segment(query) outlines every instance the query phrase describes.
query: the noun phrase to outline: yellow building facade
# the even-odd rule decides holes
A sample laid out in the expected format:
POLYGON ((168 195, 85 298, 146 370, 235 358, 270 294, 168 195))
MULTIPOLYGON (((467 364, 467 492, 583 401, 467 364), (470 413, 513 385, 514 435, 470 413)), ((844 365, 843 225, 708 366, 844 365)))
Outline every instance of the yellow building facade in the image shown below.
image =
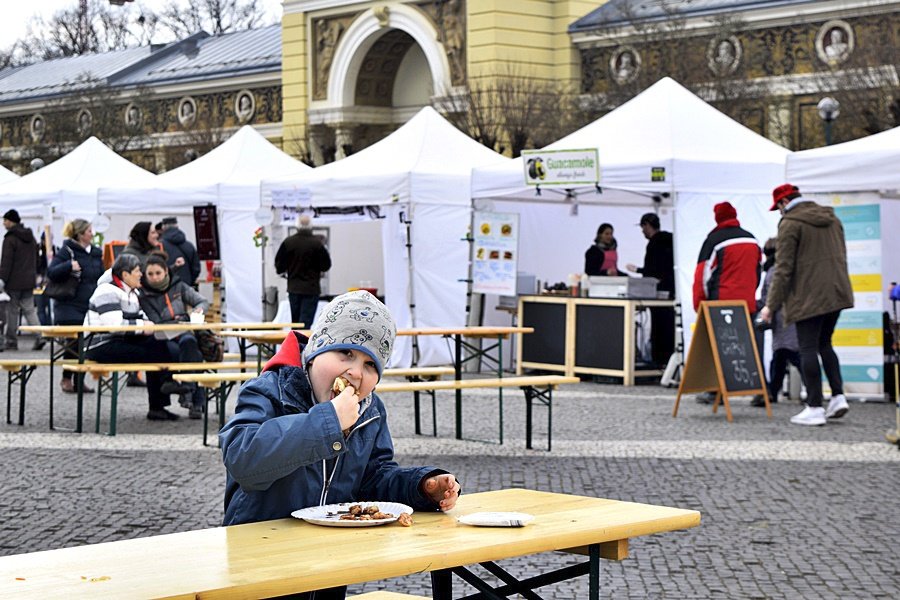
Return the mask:
POLYGON ((565 0, 418 0, 383 2, 344 0, 284 0, 282 26, 283 150, 320 164, 343 156, 370 145, 410 118, 419 108, 462 93, 468 87, 498 76, 513 75, 575 88, 581 84, 581 59, 567 32, 570 24, 604 3, 599 1, 565 0))

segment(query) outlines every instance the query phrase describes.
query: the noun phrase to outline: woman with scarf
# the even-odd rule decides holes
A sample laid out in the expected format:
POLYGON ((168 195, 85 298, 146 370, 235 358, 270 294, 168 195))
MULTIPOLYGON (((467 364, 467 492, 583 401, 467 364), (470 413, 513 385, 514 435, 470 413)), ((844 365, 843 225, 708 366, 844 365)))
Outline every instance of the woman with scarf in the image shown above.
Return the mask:
MULTIPOLYGON (((142 275, 140 259, 134 255, 122 253, 116 260, 110 270, 100 278, 100 282, 90 299, 84 325, 104 327, 152 324, 141 309, 138 296, 142 275)), ((172 361, 166 342, 139 331, 135 333, 98 333, 91 336, 85 356, 90 360, 102 363, 166 363, 172 361)), ((191 392, 191 388, 175 383, 167 371, 147 371, 147 384, 149 407, 147 418, 154 421, 177 420, 178 416, 164 409, 169 403, 168 394, 191 392)))
MULTIPOLYGON (((162 255, 151 254, 146 263, 140 300, 141 307, 150 320, 155 323, 174 323, 191 321, 189 312, 204 314, 208 309, 209 303, 202 295, 176 276, 171 275, 165 259, 162 255)), ((172 360, 179 362, 202 362, 203 358, 194 332, 186 331, 166 340, 172 360)), ((202 417, 204 393, 196 384, 188 384, 192 389, 190 393, 182 394, 180 404, 189 410, 189 418, 198 419, 202 417)))
POLYGON ((585 253, 585 260, 584 273, 589 276, 612 276, 627 275, 617 269, 617 242, 613 236, 614 230, 612 224, 604 223, 599 226, 593 245, 585 253))

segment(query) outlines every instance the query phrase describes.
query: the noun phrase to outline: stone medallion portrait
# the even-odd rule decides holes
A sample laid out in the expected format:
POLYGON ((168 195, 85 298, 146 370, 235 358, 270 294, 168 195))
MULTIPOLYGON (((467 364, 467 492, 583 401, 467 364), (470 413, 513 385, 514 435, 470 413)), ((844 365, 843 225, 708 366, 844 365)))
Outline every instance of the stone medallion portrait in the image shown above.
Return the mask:
POLYGON ((135 103, 131 103, 126 106, 124 116, 124 120, 127 127, 132 130, 138 129, 142 124, 143 115, 141 109, 135 103))
POLYGON ((855 44, 855 36, 852 28, 847 22, 840 20, 827 21, 819 30, 815 40, 816 53, 819 59, 831 65, 839 64, 847 60, 854 50, 855 44))
POLYGON ((91 132, 93 121, 92 113, 87 109, 82 109, 78 114, 76 118, 76 122, 78 133, 83 136, 87 135, 91 132))
POLYGON ((197 113, 197 106, 195 100, 191 97, 184 97, 179 101, 177 114, 179 123, 184 127, 189 127, 196 121, 197 113))
POLYGON ((636 50, 630 46, 623 46, 614 52, 610 60, 610 73, 614 81, 621 85, 634 80, 640 70, 641 62, 640 56, 636 50))
POLYGON ((237 119, 240 124, 245 124, 253 118, 256 108, 254 95, 248 90, 242 90, 235 96, 235 106, 234 108, 237 119))
POLYGON ((715 74, 719 76, 729 75, 735 72, 741 61, 742 55, 742 47, 739 39, 735 36, 729 36, 727 37, 721 37, 711 40, 707 50, 707 60, 710 70, 715 74))
POLYGON ((41 142, 45 134, 46 124, 44 117, 40 114, 35 114, 30 121, 30 134, 34 142, 41 142))

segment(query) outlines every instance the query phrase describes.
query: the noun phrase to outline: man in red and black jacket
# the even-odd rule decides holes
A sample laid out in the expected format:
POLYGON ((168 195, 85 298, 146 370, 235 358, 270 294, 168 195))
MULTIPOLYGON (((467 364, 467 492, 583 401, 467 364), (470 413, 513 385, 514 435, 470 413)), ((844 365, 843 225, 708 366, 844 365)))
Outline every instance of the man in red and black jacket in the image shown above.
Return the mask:
MULTIPOLYGON (((693 305, 696 312, 699 308, 700 302, 707 300, 746 300, 751 317, 757 311, 756 292, 760 282, 762 251, 755 237, 740 226, 735 208, 728 202, 722 202, 713 206, 717 225, 708 235, 701 249, 694 275, 693 292, 693 305)), ((707 392, 698 395, 696 399, 698 403, 709 404, 714 401, 715 394, 707 392)), ((762 352, 760 336, 757 336, 758 352, 762 352)))
POLYGON ((695 311, 699 309, 700 302, 707 300, 745 300, 752 316, 756 311, 756 291, 760 282, 762 252, 756 238, 749 232, 740 227, 735 208, 727 201, 715 205, 714 210, 717 225, 708 235, 701 249, 695 271, 693 287, 693 304, 695 311))

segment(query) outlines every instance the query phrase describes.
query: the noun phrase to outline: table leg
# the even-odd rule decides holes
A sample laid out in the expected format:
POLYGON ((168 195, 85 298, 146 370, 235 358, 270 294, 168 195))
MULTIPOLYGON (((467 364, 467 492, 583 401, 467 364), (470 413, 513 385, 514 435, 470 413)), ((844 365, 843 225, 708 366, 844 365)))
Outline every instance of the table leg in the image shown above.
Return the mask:
MULTIPOLYGON (((498 391, 499 428, 499 443, 503 445, 503 388, 499 386, 498 391)), ((502 379, 503 375, 502 358, 502 335, 498 335, 498 357, 497 376, 502 379)))
MULTIPOLYGON (((75 432, 82 433, 83 407, 83 389, 84 373, 75 373, 74 378, 77 394, 76 417, 76 427, 75 432)), ((78 354, 78 364, 80 365, 85 362, 84 334, 79 332, 76 339, 78 354)), ((51 392, 52 394, 52 385, 51 392)))
POLYGON ((23 366, 19 375, 19 383, 20 387, 19 392, 20 394, 19 403, 18 426, 24 426, 24 414, 26 398, 26 388, 29 380, 36 367, 31 367, 23 366))
POLYGON ((432 585, 432 596, 433 600, 452 600, 452 570, 445 569, 431 572, 432 585))
POLYGON ((589 554, 589 600, 599 600, 600 580, 600 544, 592 544, 588 546, 589 554))
POLYGON ((6 423, 11 425, 11 402, 12 384, 13 372, 8 370, 8 378, 7 401, 7 414, 6 423))
POLYGON ((49 426, 50 430, 53 430, 53 419, 54 397, 54 377, 55 355, 55 338, 50 336, 50 361, 49 384, 49 426))
MULTIPOLYGON (((456 388, 455 393, 456 425, 456 439, 462 439, 463 435, 462 430, 462 392, 461 388, 456 388)), ((454 334, 455 346, 455 376, 456 380, 461 380, 462 370, 462 345, 461 334, 454 334)))

